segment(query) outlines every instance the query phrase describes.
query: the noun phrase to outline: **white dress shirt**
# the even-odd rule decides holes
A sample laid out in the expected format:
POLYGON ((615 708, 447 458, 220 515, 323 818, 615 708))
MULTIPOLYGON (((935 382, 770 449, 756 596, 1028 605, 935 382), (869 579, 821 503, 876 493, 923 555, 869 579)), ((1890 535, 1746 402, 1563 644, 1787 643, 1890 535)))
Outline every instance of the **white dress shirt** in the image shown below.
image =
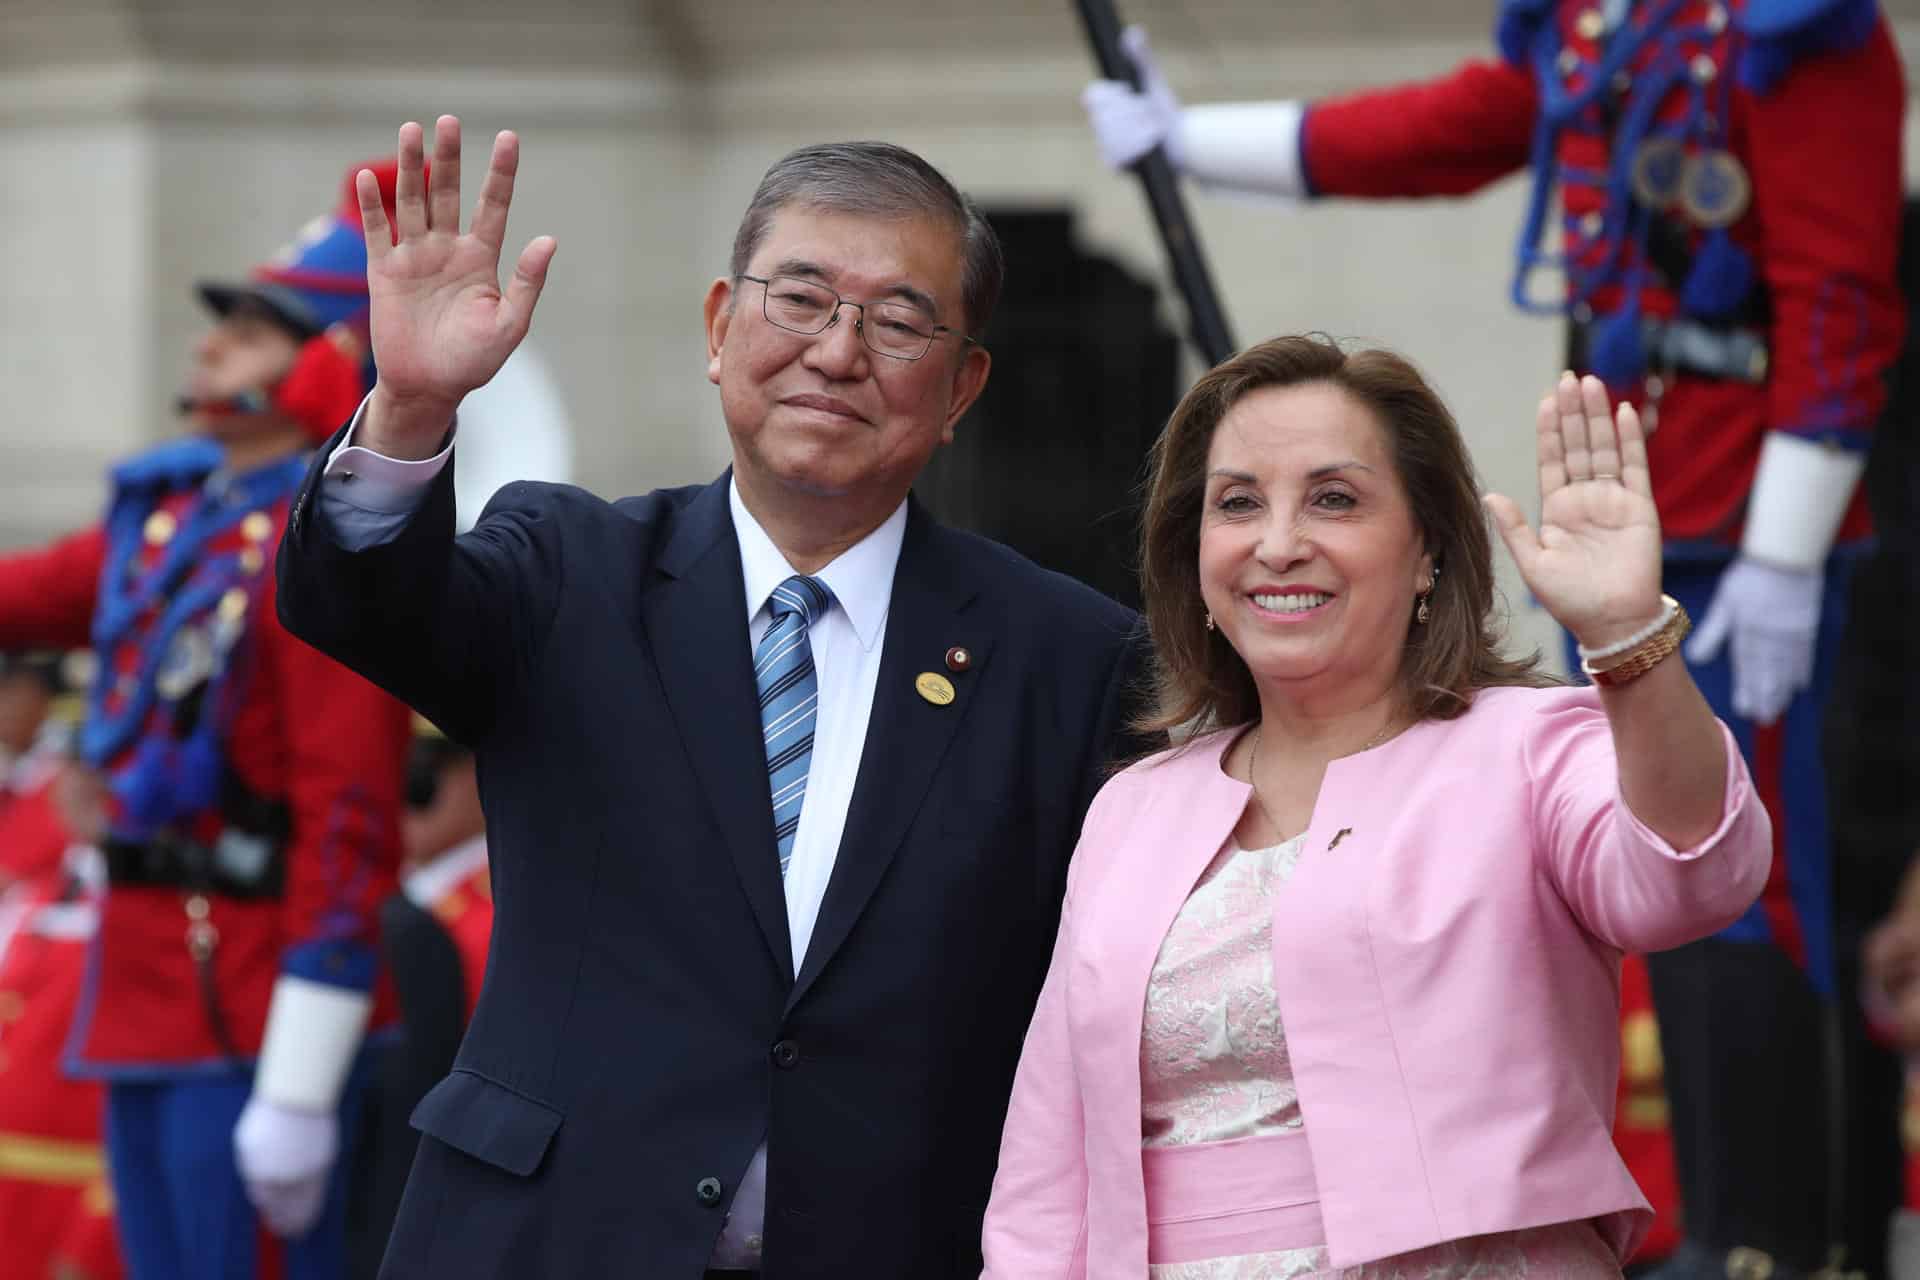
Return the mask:
MULTIPOLYGON (((812 575, 827 587, 834 602, 808 629, 818 687, 815 735, 804 800, 784 883, 794 973, 800 971, 837 858, 864 747, 883 648, 881 643, 906 524, 905 501, 877 528, 812 575)), ((353 444, 351 430, 328 460, 320 497, 338 541, 352 551, 390 540, 404 525, 451 454, 451 444, 432 459, 416 462, 397 461, 353 444)), ((743 502, 736 482, 729 481, 729 504, 741 557, 750 645, 755 647, 773 621, 766 604, 774 588, 796 572, 743 502)), ((711 1260, 714 1267, 752 1269, 760 1265, 765 1205, 766 1148, 763 1140, 742 1179, 711 1260)))

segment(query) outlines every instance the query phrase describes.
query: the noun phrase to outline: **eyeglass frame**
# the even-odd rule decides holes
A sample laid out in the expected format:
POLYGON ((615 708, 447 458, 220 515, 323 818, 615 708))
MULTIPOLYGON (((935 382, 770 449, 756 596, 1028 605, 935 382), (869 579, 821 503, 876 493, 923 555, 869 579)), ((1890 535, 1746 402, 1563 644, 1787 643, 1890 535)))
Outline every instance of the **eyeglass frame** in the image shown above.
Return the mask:
POLYGON ((979 347, 980 343, 960 329, 936 322, 929 336, 927 348, 918 355, 906 356, 880 350, 866 337, 864 326, 865 309, 872 304, 850 300, 823 283, 798 276, 760 277, 741 271, 734 277, 763 284, 762 313, 767 322, 784 331, 809 336, 818 336, 834 326, 843 307, 852 306, 861 313, 854 326, 863 346, 874 354, 905 362, 916 362, 929 354, 935 341, 942 332, 955 334, 967 345, 979 347), (784 278, 824 290, 834 297, 835 303, 829 312, 829 318, 818 329, 810 331, 799 330, 773 319, 768 309, 768 294, 771 281, 784 278))

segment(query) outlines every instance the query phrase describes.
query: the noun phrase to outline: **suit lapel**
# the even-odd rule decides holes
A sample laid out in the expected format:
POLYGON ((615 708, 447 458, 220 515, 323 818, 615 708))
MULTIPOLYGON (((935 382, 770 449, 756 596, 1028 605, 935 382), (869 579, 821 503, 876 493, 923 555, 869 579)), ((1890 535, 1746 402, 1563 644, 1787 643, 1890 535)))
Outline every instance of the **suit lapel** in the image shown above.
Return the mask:
POLYGON ((745 587, 728 498, 728 475, 701 492, 683 511, 653 571, 659 576, 642 595, 641 616, 683 744, 766 942, 783 976, 792 979, 791 944, 784 893, 780 879, 745 610, 745 587))
POLYGON ((856 782, 835 864, 789 1005, 797 1003, 842 945, 905 839, 930 784, 977 695, 978 684, 987 678, 995 629, 983 610, 967 611, 978 590, 960 571, 946 544, 952 537, 913 499, 889 605, 881 662, 856 782), (956 695, 950 704, 937 705, 916 692, 915 677, 929 671, 950 680, 956 695), (944 656, 955 645, 969 649, 972 660, 964 673, 949 672, 944 656))

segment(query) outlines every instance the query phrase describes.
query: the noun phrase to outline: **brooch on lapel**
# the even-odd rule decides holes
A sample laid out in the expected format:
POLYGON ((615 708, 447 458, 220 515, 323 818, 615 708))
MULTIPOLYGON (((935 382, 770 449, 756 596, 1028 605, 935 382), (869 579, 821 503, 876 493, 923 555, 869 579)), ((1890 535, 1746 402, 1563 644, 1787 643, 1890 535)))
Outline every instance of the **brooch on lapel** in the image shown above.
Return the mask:
POLYGON ((922 698, 933 705, 942 706, 950 704, 955 700, 956 692, 952 683, 945 677, 933 672, 922 672, 916 677, 915 688, 922 698))
POLYGON ((1340 844, 1343 839, 1353 833, 1353 829, 1349 827, 1343 827, 1337 831, 1327 846, 1327 851, 1331 852, 1340 844))
MULTIPOLYGON (((915 688, 922 698, 935 706, 945 706, 951 704, 958 694, 952 681, 936 672, 921 672, 915 679, 915 688)), ((972 654, 963 646, 952 646, 945 652, 944 661, 947 668, 956 674, 966 673, 971 667, 973 661, 972 654)))

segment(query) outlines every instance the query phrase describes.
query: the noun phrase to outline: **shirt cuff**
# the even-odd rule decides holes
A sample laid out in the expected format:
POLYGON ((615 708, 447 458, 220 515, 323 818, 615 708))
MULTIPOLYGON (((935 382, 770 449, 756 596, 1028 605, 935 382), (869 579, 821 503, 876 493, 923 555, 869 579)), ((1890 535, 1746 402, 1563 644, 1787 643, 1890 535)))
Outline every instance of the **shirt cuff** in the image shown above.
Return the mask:
POLYGON ((323 472, 320 495, 330 508, 342 503, 368 513, 391 515, 411 515, 423 500, 426 492, 451 457, 458 416, 449 429, 445 446, 433 457, 418 461, 397 460, 353 443, 364 420, 367 402, 363 399, 343 440, 329 457, 323 472))

